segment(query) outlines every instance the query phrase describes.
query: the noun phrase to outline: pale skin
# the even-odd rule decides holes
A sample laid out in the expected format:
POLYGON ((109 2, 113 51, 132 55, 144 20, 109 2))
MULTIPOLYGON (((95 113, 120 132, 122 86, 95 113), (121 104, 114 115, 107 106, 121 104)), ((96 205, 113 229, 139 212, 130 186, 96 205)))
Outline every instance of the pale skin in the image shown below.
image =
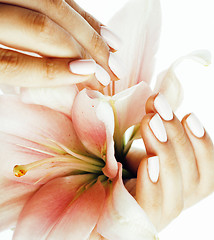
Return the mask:
MULTIPOLYGON (((0 48, 0 83, 8 84, 13 86, 32 87, 40 87, 69 85, 76 81, 84 82, 83 86, 89 86, 94 89, 102 89, 102 85, 96 80, 94 74, 81 76, 72 73, 68 66, 69 62, 84 58, 92 58, 107 71, 113 81, 118 79, 108 66, 109 54, 114 51, 103 39, 100 35, 100 28, 102 24, 82 9, 72 0, 63 1, 59 0, 0 0, 0 33, 0 43, 11 48, 39 54, 42 58, 37 58, 13 51, 0 48)), ((145 211, 158 230, 162 229, 177 216, 184 209, 194 204, 214 191, 214 153, 213 144, 206 131, 202 137, 196 137, 189 128, 186 122, 188 115, 180 122, 174 114, 172 121, 163 121, 167 135, 167 142, 160 142, 154 135, 148 123, 157 111, 154 106, 155 95, 149 99, 146 109, 148 114, 143 118, 141 125, 142 137, 146 147, 146 153, 135 150, 129 154, 128 163, 133 171, 137 173, 137 181, 133 182, 136 187, 136 200, 145 211), (160 160, 160 171, 158 181, 152 182, 148 173, 148 161, 149 156, 158 156, 160 160)))
POLYGON ((36 1, 32 0, 0 0, 0 33, 0 43, 8 47, 12 47, 16 50, 22 50, 38 54, 43 58, 37 58, 13 51, 0 48, 0 71, 1 69, 0 83, 5 83, 14 86, 32 87, 49 86, 58 86, 81 82, 94 89, 102 89, 103 87, 96 79, 94 74, 78 75, 71 72, 68 66, 71 61, 82 59, 94 59, 110 76, 112 80, 118 80, 117 76, 112 72, 108 64, 110 52, 115 52, 103 39, 100 35, 100 28, 102 24, 89 14, 82 9, 72 0, 40 0, 36 1))
POLYGON ((187 123, 187 119, 190 114, 186 115, 180 122, 174 113, 171 121, 166 121, 162 118, 167 135, 167 142, 160 142, 154 135, 149 124, 153 116, 159 112, 155 109, 154 102, 157 95, 153 95, 147 102, 146 110, 147 114, 143 119, 141 125, 141 133, 146 148, 146 152, 134 149, 128 156, 129 166, 132 166, 133 172, 137 172, 136 189, 133 189, 133 194, 140 205, 146 212, 153 223, 159 231, 165 227, 185 209, 193 205, 214 191, 214 149, 212 141, 205 129, 204 134, 201 138, 194 135, 187 123), (149 176, 148 169, 148 158, 152 156, 158 156, 160 160, 160 170, 157 182, 152 182, 149 176))

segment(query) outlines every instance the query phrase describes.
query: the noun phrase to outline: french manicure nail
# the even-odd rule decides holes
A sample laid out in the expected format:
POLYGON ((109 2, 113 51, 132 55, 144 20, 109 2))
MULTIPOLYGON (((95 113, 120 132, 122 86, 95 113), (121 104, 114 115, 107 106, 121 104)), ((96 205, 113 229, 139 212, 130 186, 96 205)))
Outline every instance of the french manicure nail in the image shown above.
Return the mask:
POLYGON ((95 73, 96 69, 96 62, 94 60, 90 59, 82 59, 80 60, 76 60, 69 63, 69 67, 71 72, 75 74, 83 75, 87 75, 95 73))
POLYGON ((109 75, 100 65, 96 64, 96 67, 95 76, 100 83, 105 86, 109 85, 109 84, 111 80, 109 75))
POLYGON ((155 114, 151 120, 150 119, 149 125, 153 133, 157 139, 161 142, 166 142, 167 140, 167 136, 165 128, 163 123, 159 115, 157 114, 155 114))
POLYGON ((155 97, 154 104, 155 108, 159 114, 164 120, 169 121, 173 119, 173 113, 169 104, 163 95, 159 93, 156 98, 155 97))
POLYGON ((186 120, 187 123, 189 128, 190 128, 191 131, 196 137, 201 138, 204 136, 205 132, 203 125, 201 123, 194 113, 191 113, 186 120))
POLYGON ((108 63, 110 68, 115 75, 120 79, 124 76, 124 70, 122 66, 122 63, 118 56, 117 57, 116 53, 114 53, 110 52, 109 59, 108 63))
POLYGON ((152 157, 148 158, 148 170, 149 176, 152 182, 155 183, 158 181, 159 175, 159 157, 157 156, 152 157))
POLYGON ((101 26, 100 29, 100 34, 109 46, 114 49, 117 50, 120 48, 122 42, 118 36, 107 27, 105 26, 101 26))

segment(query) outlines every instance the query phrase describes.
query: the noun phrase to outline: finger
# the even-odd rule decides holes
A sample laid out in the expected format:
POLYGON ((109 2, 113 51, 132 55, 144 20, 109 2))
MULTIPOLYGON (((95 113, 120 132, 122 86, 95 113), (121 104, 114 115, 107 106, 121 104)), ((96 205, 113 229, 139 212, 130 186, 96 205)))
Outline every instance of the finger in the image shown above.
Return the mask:
POLYGON ((169 222, 177 216, 183 208, 183 194, 182 181, 180 169, 171 141, 167 140, 167 135, 162 121, 158 114, 147 114, 143 119, 141 123, 141 134, 144 141, 148 156, 149 155, 158 156, 160 161, 160 171, 159 180, 161 187, 163 195, 163 200, 162 209, 165 221, 167 222, 163 222, 163 226, 164 225, 169 222))
POLYGON ((76 84, 82 82, 94 82, 97 89, 103 88, 103 85, 96 81, 98 79, 94 76, 100 75, 96 73, 96 63, 92 60, 79 60, 78 62, 67 59, 40 58, 34 57, 16 52, 11 50, 0 49, 0 83, 14 86, 29 87, 45 87, 60 86, 72 84, 76 84), (79 69, 83 72, 78 72, 79 69), (82 65, 79 67, 77 66, 82 65), (83 74, 76 74, 81 73, 83 74))
POLYGON ((115 60, 115 55, 110 54, 108 46, 103 39, 91 26, 91 25, 66 2, 62 0, 41 0, 37 1, 21 0, 0 0, 0 2, 13 4, 37 11, 47 16, 67 31, 70 35, 74 37, 77 42, 81 44, 82 47, 87 50, 91 57, 108 72, 113 80, 117 80, 121 72, 119 65, 115 60))
POLYGON ((186 198, 194 192, 198 186, 199 179, 199 175, 195 155, 192 146, 186 133, 181 123, 178 119, 173 113, 170 106, 167 102, 163 95, 159 94, 151 97, 148 101, 146 108, 146 112, 152 112, 159 113, 164 123, 165 128, 167 133, 168 139, 171 143, 176 155, 178 161, 180 166, 182 177, 184 193, 184 197, 186 198))
POLYGON ((158 159, 154 157, 147 158, 149 157, 144 157, 141 162, 138 169, 136 188, 136 199, 138 203, 144 210, 147 214, 149 218, 156 227, 158 231, 160 228, 159 224, 161 223, 162 209, 162 194, 160 182, 158 181, 159 171, 159 159, 158 159))
POLYGON ((203 197, 211 193, 214 189, 214 150, 212 141, 202 125, 198 119, 195 115, 196 114, 188 114, 183 118, 182 123, 193 147, 196 158, 199 173, 200 177, 200 189, 202 197, 203 197))
POLYGON ((133 176, 137 176, 137 172, 140 164, 143 158, 145 158, 147 156, 145 150, 144 150, 140 148, 135 147, 131 147, 131 148, 128 153, 125 160, 125 164, 128 169, 135 175, 133 176))
POLYGON ((105 26, 101 23, 95 18, 90 14, 84 10, 72 0, 66 0, 67 3, 84 18, 96 31, 99 35, 101 35, 110 48, 112 52, 114 52, 118 50, 121 44, 121 41, 119 37, 107 27, 105 26))
POLYGON ((38 53, 39 55, 51 57, 78 58, 82 57, 81 54, 81 48, 79 44, 74 40, 70 34, 66 32, 63 28, 58 25, 46 16, 40 13, 27 9, 15 6, 4 4, 0 4, 0 30, 2 34, 0 34, 0 42, 6 46, 21 50, 38 53), (14 17, 7 17, 12 16, 14 17))
POLYGON ((104 24, 100 24, 102 23, 100 22, 90 14, 80 7, 77 3, 72 0, 66 0, 67 3, 77 12, 97 31, 100 35, 100 26, 104 24))

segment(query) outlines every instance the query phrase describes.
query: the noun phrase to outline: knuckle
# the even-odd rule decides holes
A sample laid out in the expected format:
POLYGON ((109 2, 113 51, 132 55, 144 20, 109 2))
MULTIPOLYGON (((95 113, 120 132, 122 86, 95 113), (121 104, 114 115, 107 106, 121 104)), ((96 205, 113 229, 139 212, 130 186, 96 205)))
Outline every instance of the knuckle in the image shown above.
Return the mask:
POLYGON ((201 179, 199 190, 200 194, 203 198, 207 196, 213 192, 214 190, 214 181, 209 179, 201 179))
POLYGON ((37 34, 42 35, 46 34, 45 35, 49 34, 50 24, 50 20, 47 16, 40 13, 30 12, 27 17, 27 19, 33 30, 36 31, 37 34))
POLYGON ((166 155, 164 160, 163 158, 162 161, 164 165, 164 169, 167 171, 178 172, 180 171, 178 163, 176 157, 172 154, 168 153, 170 154, 167 156, 166 155))
POLYGON ((178 201, 177 200, 175 205, 172 209, 168 209, 166 214, 165 212, 165 218, 168 219, 169 223, 171 221, 178 216, 179 216, 179 215, 182 211, 184 208, 184 201, 182 200, 178 201))
POLYGON ((183 131, 181 131, 173 137, 173 141, 177 144, 182 145, 180 146, 185 146, 187 143, 187 139, 185 135, 185 132, 183 131))
POLYGON ((47 0, 48 4, 50 4, 54 6, 54 7, 58 7, 62 6, 62 5, 64 1, 62 0, 48 0, 48 2, 47 0))
POLYGON ((88 12, 84 11, 83 10, 83 15, 82 15, 85 20, 89 23, 92 23, 94 20, 90 14, 88 12))
POLYGON ((102 52, 102 50, 105 46, 105 44, 101 37, 98 33, 94 31, 91 37, 91 38, 90 42, 93 47, 93 51, 95 55, 100 55, 102 52))
POLYGON ((174 212, 174 217, 176 217, 181 213, 184 208, 184 201, 178 201, 175 207, 174 212))
POLYGON ((51 59, 47 58, 45 58, 44 61, 44 79, 49 80, 53 80, 55 78, 56 72, 56 67, 54 63, 51 59))
POLYGON ((7 72, 16 71, 19 67, 20 59, 21 61, 19 54, 9 50, 1 49, 0 52, 0 72, 7 73, 7 72))
POLYGON ((191 183, 185 185, 184 188, 184 195, 185 199, 189 199, 188 198, 196 193, 198 188, 199 182, 199 178, 197 179, 192 179, 191 183))

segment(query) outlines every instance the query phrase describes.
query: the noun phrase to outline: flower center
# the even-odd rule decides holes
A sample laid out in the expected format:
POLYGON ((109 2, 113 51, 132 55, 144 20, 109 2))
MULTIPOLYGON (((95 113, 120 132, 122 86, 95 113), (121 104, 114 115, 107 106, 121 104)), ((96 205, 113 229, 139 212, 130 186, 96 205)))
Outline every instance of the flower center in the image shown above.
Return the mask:
MULTIPOLYGON (((58 145, 54 149, 55 154, 53 151, 53 147, 49 147, 51 151, 50 152, 46 152, 39 149, 23 146, 25 149, 29 149, 40 153, 44 153, 51 156, 44 159, 40 160, 24 165, 18 165, 14 166, 13 172, 16 177, 21 177, 31 170, 40 168, 47 170, 48 172, 46 175, 50 176, 53 173, 60 170, 65 171, 66 167, 69 173, 70 170, 70 174, 77 173, 81 174, 86 173, 91 173, 99 175, 97 176, 103 175, 102 169, 105 165, 105 163, 102 159, 83 155, 75 152, 63 145, 59 143, 53 142, 58 145)), ((38 182, 46 177, 43 177, 37 181, 38 182)), ((39 145, 44 146, 43 143, 39 145)))

